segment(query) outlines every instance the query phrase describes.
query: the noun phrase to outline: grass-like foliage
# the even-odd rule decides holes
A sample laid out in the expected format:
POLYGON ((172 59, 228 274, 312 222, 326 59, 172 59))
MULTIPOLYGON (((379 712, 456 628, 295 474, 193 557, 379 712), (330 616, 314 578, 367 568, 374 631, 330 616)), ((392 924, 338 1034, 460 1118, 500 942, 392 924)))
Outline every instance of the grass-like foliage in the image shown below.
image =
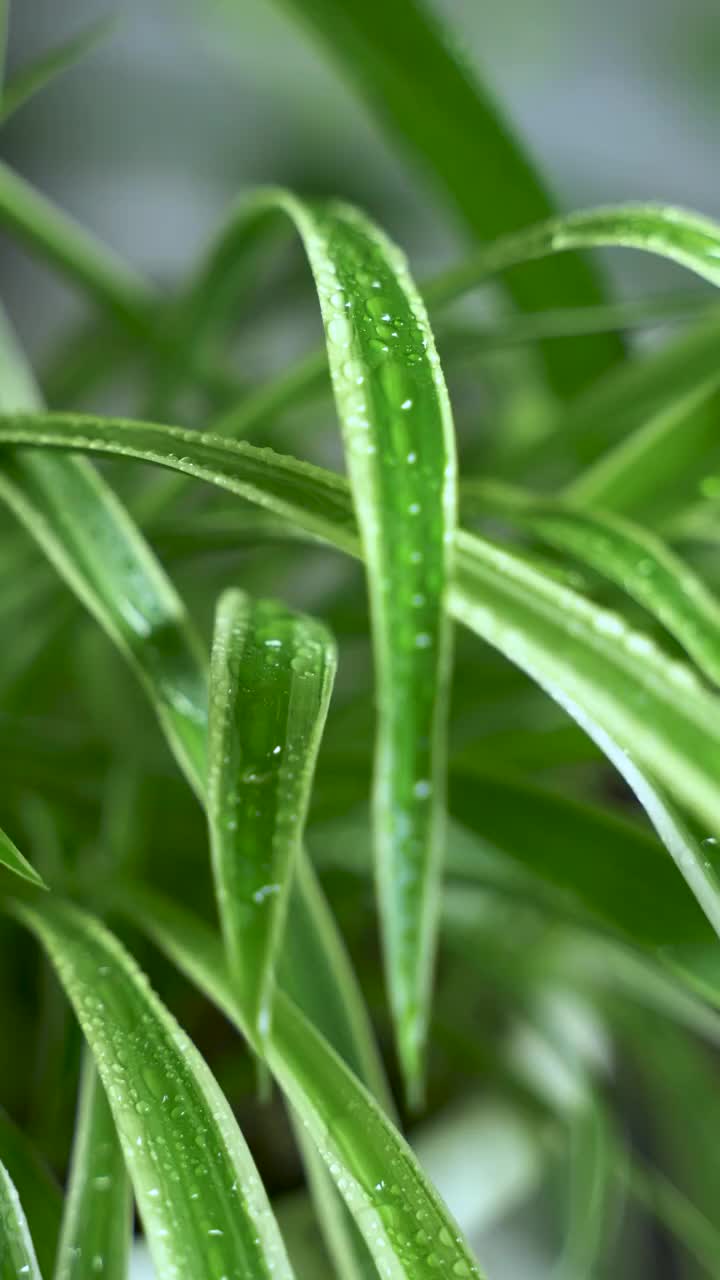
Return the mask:
MULTIPOLYGON (((146 281, 9 167, 0 167, 0 224, 86 298, 90 317, 47 368, 32 369, 6 316, 0 324, 0 472, 3 644, 0 654, 0 938, 5 1054, 0 1066, 0 1280, 129 1276, 134 1202, 158 1280, 282 1280, 291 1276, 436 1280, 487 1275, 475 1253, 479 1229, 510 1206, 540 1195, 549 1271, 556 1280, 656 1275, 648 1244, 658 1232, 680 1278, 718 1274, 718 1109, 711 1057, 720 1039, 720 694, 718 369, 720 228, 704 217, 660 205, 606 207, 560 217, 519 144, 417 1, 287 0, 459 214, 473 240, 463 261, 419 283, 401 250, 366 213, 342 201, 262 189, 233 207, 207 250, 171 292, 146 281), (296 286, 279 271, 255 316, 267 269, 295 236, 324 341, 262 383, 247 381, 237 354, 248 336, 296 286), (702 305, 612 301, 585 249, 635 249, 667 258, 706 282, 702 305), (423 1166, 423 1116, 451 1141, 451 1101, 468 1133, 449 1169, 431 1159, 451 1208, 423 1166), (511 306, 482 327, 453 318, 452 303, 492 281, 511 306), (686 329, 641 355, 621 332, 671 315, 686 329), (467 388, 494 382, 501 357, 505 403, 484 421, 467 388), (107 410, 120 382, 130 408, 122 418, 107 410), (338 430, 344 469, 323 466, 338 430), (514 408, 519 385, 532 420, 514 408)), ((16 75, 0 103, 3 121, 104 34, 95 27, 16 75)))

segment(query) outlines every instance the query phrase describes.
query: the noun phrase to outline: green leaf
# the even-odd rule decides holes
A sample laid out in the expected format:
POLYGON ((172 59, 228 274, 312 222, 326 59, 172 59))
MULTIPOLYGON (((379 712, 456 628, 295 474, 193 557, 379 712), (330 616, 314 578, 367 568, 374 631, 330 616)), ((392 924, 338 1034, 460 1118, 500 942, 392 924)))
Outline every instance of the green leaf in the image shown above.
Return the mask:
MULTIPOLYGON (((523 474, 537 476, 538 469, 552 475, 557 488, 557 476, 568 475, 571 465, 586 467, 601 457, 609 447, 624 439, 655 416, 675 412, 685 396, 697 393, 717 374, 717 351, 720 338, 720 320, 714 315, 671 343, 631 361, 613 371, 560 414, 548 434, 524 451, 520 463, 523 474)), ((585 480, 581 477, 569 492, 580 497, 585 480)), ((602 494, 602 502, 607 503, 607 493, 602 494)))
POLYGON ((720 224, 692 211, 659 204, 626 204, 579 211, 530 226, 497 239, 490 248, 481 250, 436 280, 430 290, 432 301, 459 295, 491 275, 549 255, 575 249, 624 247, 653 253, 677 263, 714 285, 720 285, 720 224))
POLYGON ((618 585, 661 622, 678 641, 712 682, 720 685, 720 602, 686 563, 658 537, 639 525, 612 513, 583 510, 578 503, 539 500, 521 491, 473 485, 471 481, 466 491, 477 499, 479 511, 485 506, 526 527, 551 546, 569 553, 618 585))
POLYGON ((215 1280, 230 1274, 291 1279, 292 1273, 267 1200, 251 1158, 226 1099, 196 1049, 153 992, 130 956, 100 923, 66 903, 53 903, 52 908, 40 910, 16 903, 14 910, 45 947, 85 1034, 109 1102, 159 1280, 181 1275, 206 1277, 215 1280))
POLYGON ((146 337, 153 326, 151 307, 155 300, 154 292, 136 272, 71 218, 64 214, 5 164, 0 163, 0 223, 78 282, 86 293, 134 335, 146 337))
MULTIPOLYGON (((0 470, 0 495, 45 551, 50 561, 132 664, 155 699, 158 714, 182 768, 199 775, 203 768, 207 692, 202 663, 202 649, 179 597, 127 513, 94 469, 82 459, 58 459, 14 451, 4 453, 0 470)), ((0 316, 0 371, 6 375, 0 382, 0 406, 4 411, 39 406, 39 397, 30 372, 5 321, 0 316)))
MULTIPOLYGON (((43 484, 36 484, 33 464, 54 461, 24 455, 25 469, 17 474, 18 452, 5 458, 5 467, 16 466, 15 481, 9 495, 12 506, 89 609, 102 621, 123 652, 131 654, 170 744, 193 789, 205 800, 207 700, 205 693, 205 666, 184 610, 141 537, 111 492, 94 471, 76 468, 74 459, 55 459, 55 469, 39 473, 43 484), (131 652, 122 642, 128 611, 136 625, 131 652), (152 619, 161 619, 158 647, 152 619), (63 506, 68 490, 75 503, 63 506), (106 561, 97 552, 107 545, 106 561)), ((334 923, 309 865, 300 859, 285 948, 295 956, 293 992, 378 1097, 388 1105, 387 1089, 362 999, 334 923)), ((263 497, 271 508, 278 499, 281 511, 295 512, 315 489, 317 510, 310 518, 322 535, 338 527, 330 512, 345 522, 347 546, 358 547, 346 485, 338 476, 335 483, 314 482, 314 469, 292 464, 283 471, 269 466, 262 451, 255 450, 238 464, 238 491, 256 499, 263 491, 256 481, 271 473, 278 480, 276 494, 263 497)), ((8 331, 0 329, 1 404, 33 406, 38 401, 32 378, 8 331)), ((173 456, 181 470, 187 466, 185 447, 173 456)), ((194 447, 199 443, 196 433, 180 432, 194 447)), ((0 470, 0 492, 8 496, 7 484, 0 470)), ((168 439, 161 433, 157 443, 162 450, 168 439)), ((203 476, 210 481, 216 472, 211 468, 203 476)))
MULTIPOLYGON (((648 769, 655 780, 713 831, 720 830, 720 807, 715 779, 720 762, 718 700, 700 686, 690 667, 667 659, 646 635, 630 630, 622 619, 554 581, 518 557, 480 538, 457 534, 457 573, 448 604, 453 615, 525 671, 587 731, 621 772, 631 771, 634 786, 655 814, 663 837, 710 919, 718 920, 719 902, 714 872, 683 822, 669 808, 654 782, 643 780, 639 769, 648 769)), ((177 458, 178 443, 192 458, 202 457, 209 439, 174 429, 51 416, 0 420, 0 437, 19 443, 37 442, 143 456, 142 449, 123 443, 134 436, 153 443, 144 453, 148 460, 160 461, 162 440, 168 466, 194 472, 231 490, 240 488, 236 475, 245 475, 252 458, 256 500, 275 503, 274 490, 294 471, 297 480, 295 520, 346 550, 354 545, 346 523, 334 523, 323 503, 329 498, 340 508, 345 492, 339 480, 318 469, 216 439, 209 440, 212 468, 177 458), (305 481, 314 509, 309 517, 299 498, 305 481), (227 475, 221 470, 220 459, 227 459, 227 475), (323 507, 322 525, 315 511, 323 507)), ((279 513, 287 517, 292 507, 285 486, 279 513)), ((253 489, 242 483, 243 496, 253 498, 253 489)))
POLYGON ((18 1194, 4 1165, 0 1161, 0 1280, 16 1280, 19 1275, 28 1277, 28 1280, 42 1280, 26 1219, 21 1206, 18 1194))
MULTIPOLYGON (((477 79, 453 54, 434 18, 418 0, 395 0, 390 7, 381 0, 367 0, 361 5, 338 5, 332 0, 283 0, 324 41, 373 106, 411 152, 416 154, 442 186, 475 236, 485 242, 552 214, 552 206, 536 171, 477 79)), ((602 292, 590 267, 578 258, 538 263, 509 277, 507 284, 521 310, 540 310, 550 297, 558 307, 591 304, 602 299, 602 292)), ((575 342, 571 351, 561 342, 543 352, 554 389, 567 396, 598 377, 623 355, 620 343, 610 336, 575 342)))
POLYGON ((78 1111, 69 1181, 54 1280, 84 1280, 90 1273, 101 1272, 105 1280, 127 1280, 132 1224, 132 1197, 125 1164, 107 1099, 90 1056, 86 1053, 81 1076, 78 1111))
MULTIPOLYGON (((480 1271, 450 1215, 421 1170, 407 1145, 381 1108, 288 997, 279 991, 275 1001, 271 1034, 262 1046, 266 1062, 320 1151, 375 1260, 380 1275, 403 1280, 435 1280, 436 1276, 479 1277, 480 1271)), ((134 888, 126 895, 126 909, 137 923, 170 958, 246 1035, 248 1030, 219 941, 201 921, 158 896, 134 888)))
POLYGON ((43 55, 30 65, 21 69, 11 80, 7 81, 0 102, 0 124, 4 123, 19 109, 60 74, 79 62, 110 34, 115 28, 116 20, 104 18, 90 25, 76 36, 70 39, 43 55))
POLYGON ((20 852, 4 831, 0 828, 0 864, 17 875, 35 886, 46 889, 48 887, 40 875, 20 852))
POLYGON ((270 1025, 277 958, 281 947, 292 876, 300 849, 316 758, 333 683, 336 660, 334 641, 321 623, 272 601, 252 601, 242 592, 230 591, 222 597, 217 610, 211 663, 208 738, 208 814, 218 903, 229 963, 252 1035, 266 1036, 270 1025))
MULTIPOLYGON (((422 1056, 427 1027, 436 925, 434 908, 440 865, 444 747, 451 637, 444 606, 456 504, 454 442, 449 402, 426 313, 399 251, 356 210, 341 204, 310 205, 279 191, 257 195, 253 208, 286 214, 299 232, 313 272, 325 328, 329 362, 354 501, 367 564, 376 672, 378 717, 375 780, 375 855, 388 979, 401 1061, 409 1090, 417 1096, 421 1090, 422 1056)), ((214 248, 214 262, 232 262, 234 244, 245 245, 249 212, 243 207, 214 248)))
POLYGON ((44 1275, 49 1275, 53 1268, 62 1215, 63 1200, 60 1188, 44 1160, 25 1134, 13 1122, 0 1107, 0 1159, 18 1192, 28 1221, 39 1264, 44 1275))

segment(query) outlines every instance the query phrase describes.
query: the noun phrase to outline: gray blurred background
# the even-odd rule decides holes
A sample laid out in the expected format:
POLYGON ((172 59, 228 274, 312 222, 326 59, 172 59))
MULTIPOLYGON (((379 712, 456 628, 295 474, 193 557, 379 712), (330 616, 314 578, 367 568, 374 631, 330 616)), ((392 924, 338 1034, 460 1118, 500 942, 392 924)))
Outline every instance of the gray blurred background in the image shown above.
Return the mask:
MULTIPOLYGON (((387 144, 371 115, 313 42, 274 0, 14 0, 8 60, 15 68, 107 12, 119 15, 119 26, 104 44, 23 110, 1 135, 4 158, 121 252, 162 281, 181 277, 233 196, 257 183, 286 183, 301 190, 343 194, 367 207, 409 249, 417 273, 451 257, 459 247, 452 216, 399 151, 387 144)), ((445 18, 456 46, 479 72, 529 146, 564 210, 596 202, 657 198, 720 214, 716 156, 719 127, 720 11, 715 0, 499 0, 431 0, 445 18)), ((2 240, 2 291, 25 340, 39 355, 79 302, 48 273, 2 240)), ((637 255, 615 254, 609 266, 623 294, 677 286, 677 270, 637 255)), ((478 182, 482 182, 482 155, 478 155, 478 182)))

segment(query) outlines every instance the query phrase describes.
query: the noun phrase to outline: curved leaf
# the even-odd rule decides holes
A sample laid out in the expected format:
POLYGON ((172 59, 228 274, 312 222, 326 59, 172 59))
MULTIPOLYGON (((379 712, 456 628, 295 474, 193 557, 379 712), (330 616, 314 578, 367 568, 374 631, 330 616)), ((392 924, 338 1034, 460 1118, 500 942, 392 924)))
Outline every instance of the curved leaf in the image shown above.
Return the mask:
MULTIPOLYGON (((432 171, 478 240, 488 241, 552 213, 551 202, 534 167, 476 76, 454 55, 428 6, 415 0, 395 0, 390 7, 381 0, 367 0, 361 5, 338 5, 331 0, 283 0, 318 33, 383 118, 432 171)), ((521 309, 536 311, 551 297, 561 307, 601 301, 602 291, 591 266, 574 258, 534 265, 509 277, 507 286, 521 309)), ((543 352, 554 389, 567 396, 597 377, 622 356, 622 345, 611 337, 576 343, 570 359, 562 343, 543 352)))
POLYGON ((208 812, 218 904, 230 967, 251 1033, 266 1036, 270 1025, 277 957, 281 946, 291 881, 302 839, 314 768, 333 682, 336 660, 334 643, 322 623, 270 601, 252 601, 240 591, 226 592, 217 609, 211 664, 208 739, 208 812))
MULTIPOLYGON (((374 1258, 380 1275, 396 1280, 435 1280, 436 1276, 480 1277, 479 1268, 442 1201, 424 1176, 409 1148, 377 1103, 287 996, 279 992, 275 1001, 271 1033, 263 1045, 264 1058, 321 1153, 374 1258)), ((141 928, 245 1035, 248 1029, 218 940, 198 919, 156 895, 133 889, 127 897, 127 909, 141 928)))
POLYGON ((98 921, 65 903, 40 910, 16 903, 14 911, 44 945, 70 1000, 94 1056, 115 1123, 159 1280, 192 1275, 218 1279, 229 1274, 291 1280, 292 1274, 277 1228, 253 1163, 230 1108, 203 1059, 154 993, 128 953, 98 921))
MULTIPOLYGON (((595 725, 602 739, 601 748, 619 768, 627 758, 624 751, 632 744, 634 777, 643 768, 713 831, 720 830, 720 809, 716 781, 720 760, 719 700, 700 687, 690 668, 666 658, 646 635, 629 630, 623 620, 549 578, 518 557, 481 539, 459 532, 456 578, 448 605, 452 614, 525 671, 595 738, 595 725)), ((0 438, 128 454, 123 427, 106 420, 103 439, 94 439, 89 424, 51 416, 0 420, 0 438)), ((714 873, 686 830, 681 833, 677 822, 661 820, 662 830, 706 912, 716 915, 714 873)), ((236 484, 233 471, 250 448, 212 440, 211 444, 215 482, 230 489, 236 484), (229 481, 220 472, 218 458, 228 457, 229 481)), ((324 535, 345 550, 351 543, 344 527, 324 518, 324 535)), ((201 456, 205 439, 181 432, 185 447, 201 456)), ((311 468, 311 493, 321 493, 324 482, 322 469, 311 468)), ((344 490, 334 476, 327 483, 327 495, 338 503, 344 490)), ((182 461, 166 446, 170 466, 190 471, 194 465, 182 461)), ((270 489, 277 480, 273 456, 264 454, 270 489)), ((659 803, 657 788, 649 781, 646 797, 653 808, 659 803)), ((163 437, 163 429, 155 427, 155 449, 148 460, 160 460, 157 444, 163 437)), ((301 504, 295 514, 296 523, 306 525, 308 518, 301 504)), ((283 476, 292 465, 286 458, 278 469, 283 476)), ((178 440, 178 432, 169 430, 166 440, 178 440)), ((257 466, 254 477, 260 488, 261 468, 257 466)), ((259 462, 260 451, 254 450, 253 461, 259 462)))
POLYGON ((17 1280, 17 1276, 24 1276, 31 1280, 42 1280, 29 1231, 17 1192, 4 1165, 0 1161, 0 1280, 17 1280))
POLYGON ((608 512, 582 509, 579 504, 538 499, 522 491, 473 485, 471 481, 465 491, 477 499, 479 510, 485 506, 528 528, 549 545, 569 553, 618 585, 660 621, 685 649, 711 681, 720 684, 720 602, 686 563, 657 536, 633 522, 608 512))
MULTIPOLYGON (((0 468, 0 491, 78 595, 126 653, 127 614, 134 624, 132 656, 168 740, 190 784, 202 799, 205 795, 207 702, 205 666, 184 610, 142 538, 99 475, 72 459, 35 458, 14 452, 4 458, 5 468, 15 468, 11 486, 0 468), (97 550, 107 545, 109 552, 104 563, 97 550)), ((294 993, 304 1009, 311 1009, 333 1044, 388 1105, 387 1089, 363 1001, 333 920, 309 865, 301 858, 286 944, 296 957, 294 993)), ((0 327, 0 407, 36 407, 38 398, 32 377, 7 327, 0 327)), ((357 548, 353 516, 345 484, 338 476, 336 484, 316 483, 316 525, 323 535, 336 526, 327 513, 339 512, 347 528, 346 545, 357 548)), ((289 467, 278 477, 282 510, 295 511, 313 486, 312 469, 289 467)), ((261 451, 253 452, 249 467, 239 463, 240 483, 232 490, 256 498, 262 491, 255 478, 269 473, 261 451)), ((184 453, 173 455, 181 470, 186 466, 184 453)), ((210 481, 215 473, 212 468, 202 474, 210 481)), ((266 500, 273 506, 275 495, 266 500)))
POLYGON ((90 1056, 86 1052, 81 1075, 79 1101, 70 1175, 54 1276, 54 1280, 84 1280, 91 1272, 101 1272, 105 1280, 127 1280, 132 1226, 132 1198, 126 1168, 108 1103, 90 1056))

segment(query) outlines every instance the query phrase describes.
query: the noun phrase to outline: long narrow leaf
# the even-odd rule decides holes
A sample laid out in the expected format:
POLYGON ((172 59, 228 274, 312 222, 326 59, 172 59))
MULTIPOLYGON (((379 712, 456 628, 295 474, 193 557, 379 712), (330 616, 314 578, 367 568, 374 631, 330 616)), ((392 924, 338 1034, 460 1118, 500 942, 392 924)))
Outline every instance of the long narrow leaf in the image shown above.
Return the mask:
POLYGON ((159 1280, 178 1280, 182 1276, 241 1276, 291 1280, 292 1273, 267 1200, 251 1158, 226 1099, 196 1049, 152 991, 130 956, 110 933, 95 920, 65 903, 40 911, 18 903, 14 910, 45 947, 76 1013, 94 1057, 115 1122, 159 1280))
POLYGON ((69 69, 93 50, 114 29, 115 21, 105 18, 92 24, 83 31, 42 56, 28 66, 24 67, 6 82, 0 105, 0 124, 4 123, 19 109, 63 72, 69 69))
POLYGON ((604 511, 584 510, 576 503, 538 500, 518 490, 486 490, 482 484, 475 489, 471 484, 466 492, 476 495, 480 509, 487 502, 490 508, 528 527, 548 544, 569 553, 617 584, 655 616, 681 644, 711 681, 720 684, 720 603, 688 565, 657 536, 631 521, 604 511))
POLYGON ((27 1223, 17 1192, 4 1165, 0 1161, 0 1280, 17 1280, 17 1276, 25 1276, 29 1280, 42 1280, 27 1223))
POLYGON ((79 1102, 69 1183, 54 1275, 54 1280, 83 1280, 90 1273, 101 1272, 105 1280, 127 1280, 132 1222, 132 1202, 129 1179, 108 1102, 91 1057, 86 1054, 81 1075, 79 1102))
POLYGON ((230 967, 252 1032, 266 1036, 270 1025, 277 955, 281 944, 292 876, 300 849, 314 767, 335 672, 335 644, 322 624, 269 601, 254 602, 242 593, 233 590, 222 597, 217 611, 211 664, 208 739, 208 810, 218 902, 230 967))
POLYGON ((47 888, 41 876, 20 852, 4 831, 0 828, 0 865, 6 868, 30 883, 38 887, 47 888))
MULTIPOLYGON (((205 665, 183 607, 136 529, 96 472, 76 468, 74 459, 56 459, 53 471, 41 471, 39 484, 32 465, 54 461, 23 455, 27 466, 17 472, 18 452, 5 455, 5 467, 16 467, 11 485, 0 469, 0 490, 72 587, 126 652, 127 613, 132 621, 133 658, 169 742, 192 787, 201 798, 205 797, 207 700, 205 665), (97 550, 107 544, 108 554, 104 563, 97 550), (158 647, 158 630, 150 624, 161 618, 158 647)), ((297 888, 289 918, 287 947, 295 956, 293 993, 305 1010, 311 1009, 327 1036, 387 1107, 390 1099, 360 993, 333 920, 309 865, 301 858, 296 877, 297 888)), ((28 368, 7 328, 0 328, 0 405, 35 408, 39 398, 28 368)), ((318 531, 324 535, 337 525, 327 514, 334 511, 346 524, 348 546, 358 547, 346 486, 338 476, 336 486, 318 482, 316 489, 318 531)), ((313 483, 311 468, 306 475, 290 466, 280 481, 280 494, 289 511, 295 511, 313 483)), ((249 498, 262 492, 252 477, 259 466, 260 479, 268 472, 261 453, 254 452, 250 472, 241 468, 240 492, 247 485, 249 498)), ((185 452, 174 455, 183 469, 185 452)))
MULTIPOLYGON (((264 1046, 265 1059, 319 1149, 376 1262, 379 1274, 394 1280, 434 1280, 438 1274, 462 1277, 481 1276, 477 1265, 444 1205, 427 1181, 403 1139, 367 1091, 285 995, 278 992, 270 1035, 264 1046)), ((248 1030, 218 941, 203 923, 156 895, 133 890, 126 902, 137 923, 245 1035, 248 1030)))
MULTIPOLYGON (((458 533, 458 569, 448 605, 454 616, 520 666, 586 729, 595 724, 614 763, 623 763, 625 750, 632 744, 634 770, 648 769, 656 780, 709 827, 709 835, 720 828, 720 805, 715 778, 720 759, 717 699, 702 688, 689 668, 666 658, 646 635, 629 630, 622 619, 553 581, 519 558, 483 540, 458 533)), ((0 420, 0 437, 23 443, 45 443, 117 453, 129 453, 124 437, 145 429, 100 422, 105 438, 93 437, 88 423, 51 417, 0 420)), ((679 834, 675 821, 660 823, 680 864, 711 920, 719 918, 714 872, 686 832, 679 834)), ((244 468, 246 455, 259 465, 261 451, 211 441, 213 468, 205 467, 205 477, 232 490, 236 465, 244 468), (228 458, 229 480, 220 475, 219 457, 228 458)), ((192 439, 192 433, 169 431, 165 448, 167 466, 197 471, 195 464, 178 461, 175 441, 184 436, 186 449, 201 457, 205 439, 192 439)), ((345 523, 337 526, 323 514, 323 536, 346 550, 353 545, 345 523)), ((293 466, 288 458, 276 469, 273 455, 264 455, 269 490, 293 466)), ((309 492, 321 494, 324 472, 295 464, 311 481, 309 492)), ((344 488, 332 477, 325 491, 341 507, 344 488)), ((148 460, 159 461, 163 430, 157 427, 148 460)), ((300 503, 293 518, 307 527, 308 515, 300 503)), ((647 798, 654 809, 657 789, 648 781, 647 798)), ((260 465, 254 471, 255 486, 263 489, 260 465)), ((287 517, 290 505, 285 502, 280 513, 287 517)), ((312 515, 313 531, 318 532, 317 516, 312 515)))
MULTIPOLYGON (((283 0, 325 42, 385 121, 423 162, 445 190, 476 237, 485 242, 552 213, 550 200, 535 169, 475 76, 455 57, 427 6, 415 0, 395 0, 390 7, 381 0, 368 0, 360 5, 338 5, 332 0, 283 0)), ((536 264, 512 276, 507 283, 521 310, 538 310, 552 297, 559 307, 590 304, 601 299, 601 289, 590 267, 578 258, 536 264)), ((622 356, 621 344, 614 338, 603 337, 575 343, 570 356, 562 343, 544 352, 548 370, 556 390, 568 396, 597 377, 622 356)))
MULTIPOLYGON (((257 206, 287 214, 301 236, 315 280, 326 334, 328 357, 352 490, 367 565, 376 670, 378 721, 375 777, 376 863, 387 970, 400 1056, 409 1090, 419 1093, 434 952, 436 887, 439 875, 445 728, 450 639, 444 604, 455 515, 455 458, 449 402, 425 311, 400 252, 356 210, 340 204, 312 206, 280 191, 257 196, 257 206)), ((244 209, 216 247, 215 257, 225 261, 238 234, 244 241, 247 215, 244 209)))

